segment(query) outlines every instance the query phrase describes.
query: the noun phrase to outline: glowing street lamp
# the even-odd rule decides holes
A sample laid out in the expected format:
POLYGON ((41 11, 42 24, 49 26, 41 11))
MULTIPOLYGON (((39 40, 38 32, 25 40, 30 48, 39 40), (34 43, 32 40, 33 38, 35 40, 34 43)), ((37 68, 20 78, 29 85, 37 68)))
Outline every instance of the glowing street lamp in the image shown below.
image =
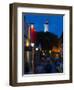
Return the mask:
POLYGON ((34 43, 31 43, 32 51, 32 71, 34 74, 34 43))
POLYGON ((38 48, 34 49, 37 51, 38 51, 38 48))
POLYGON ((31 46, 34 47, 34 43, 31 43, 31 46))

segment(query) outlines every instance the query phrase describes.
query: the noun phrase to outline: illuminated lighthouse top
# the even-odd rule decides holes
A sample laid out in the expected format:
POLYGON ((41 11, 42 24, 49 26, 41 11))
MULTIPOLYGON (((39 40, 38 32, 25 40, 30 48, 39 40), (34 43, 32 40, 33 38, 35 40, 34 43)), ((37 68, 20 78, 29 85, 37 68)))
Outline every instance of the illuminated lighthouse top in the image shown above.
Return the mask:
POLYGON ((34 29, 34 24, 32 24, 30 25, 31 29, 35 30, 34 29))
POLYGON ((48 21, 46 21, 46 23, 44 25, 44 32, 48 32, 48 21))

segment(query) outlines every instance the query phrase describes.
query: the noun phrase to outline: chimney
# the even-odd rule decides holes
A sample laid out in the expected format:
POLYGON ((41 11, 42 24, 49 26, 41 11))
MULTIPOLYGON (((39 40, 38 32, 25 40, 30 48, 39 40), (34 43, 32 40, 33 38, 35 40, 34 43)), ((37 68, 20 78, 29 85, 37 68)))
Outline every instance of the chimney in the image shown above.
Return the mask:
POLYGON ((48 21, 46 21, 46 23, 44 25, 44 32, 48 32, 48 21))

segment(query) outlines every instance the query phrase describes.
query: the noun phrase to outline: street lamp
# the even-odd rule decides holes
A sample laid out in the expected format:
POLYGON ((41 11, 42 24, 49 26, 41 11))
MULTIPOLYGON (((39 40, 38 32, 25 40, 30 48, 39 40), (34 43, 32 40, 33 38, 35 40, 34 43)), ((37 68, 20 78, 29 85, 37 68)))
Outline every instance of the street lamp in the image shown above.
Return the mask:
POLYGON ((38 48, 34 49, 37 51, 38 51, 38 48))
POLYGON ((34 43, 31 43, 31 46, 34 47, 34 43))
POLYGON ((32 51, 32 71, 34 74, 34 43, 31 43, 32 51))

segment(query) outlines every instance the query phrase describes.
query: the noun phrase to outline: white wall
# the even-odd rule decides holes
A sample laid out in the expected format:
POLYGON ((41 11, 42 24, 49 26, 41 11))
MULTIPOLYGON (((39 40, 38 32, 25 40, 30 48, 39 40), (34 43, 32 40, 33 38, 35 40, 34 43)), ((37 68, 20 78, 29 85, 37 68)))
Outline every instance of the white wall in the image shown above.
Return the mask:
MULTIPOLYGON (((74 82, 70 84, 64 84, 50 85, 35 86, 18 87, 13 87, 9 86, 8 82, 9 84, 9 3, 16 2, 32 3, 45 4, 49 4, 64 5, 72 5, 73 7, 73 11, 74 9, 74 0, 0 0, 0 90, 35 90, 33 89, 38 90, 40 89, 45 90, 50 90, 48 89, 53 90, 60 90, 58 89, 62 90, 66 90, 64 89, 69 90, 67 89, 72 90, 73 90, 74 86, 74 82)), ((73 15, 74 17, 74 12, 73 15)), ((74 23, 74 20, 73 21, 74 23)), ((74 69, 74 66, 73 67, 74 69)))

